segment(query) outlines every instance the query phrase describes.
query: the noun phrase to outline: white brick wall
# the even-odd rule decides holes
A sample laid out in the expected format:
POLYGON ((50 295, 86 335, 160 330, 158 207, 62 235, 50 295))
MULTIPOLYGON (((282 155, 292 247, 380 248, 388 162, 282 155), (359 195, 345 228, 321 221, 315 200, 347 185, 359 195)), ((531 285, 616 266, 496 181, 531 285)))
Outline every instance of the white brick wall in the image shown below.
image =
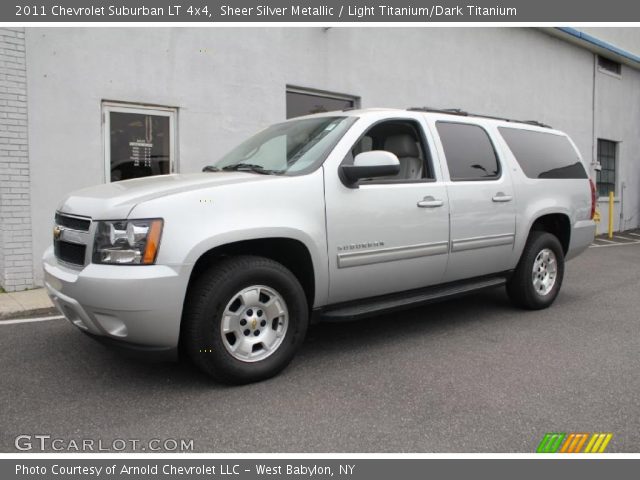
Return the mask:
POLYGON ((0 286, 7 291, 23 290, 33 286, 33 271, 30 190, 30 172, 28 152, 27 123, 26 70, 24 29, 3 27, 0 30, 0 286))

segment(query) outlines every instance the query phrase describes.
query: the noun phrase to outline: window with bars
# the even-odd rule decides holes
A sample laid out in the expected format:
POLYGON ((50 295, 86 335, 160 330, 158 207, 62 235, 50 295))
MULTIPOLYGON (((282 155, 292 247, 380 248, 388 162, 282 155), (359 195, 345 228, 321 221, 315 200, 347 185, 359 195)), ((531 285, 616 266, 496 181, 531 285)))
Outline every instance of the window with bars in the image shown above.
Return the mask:
POLYGON ((597 172, 597 178, 596 176, 599 196, 604 197, 608 196, 610 191, 615 193, 616 177, 616 160, 617 142, 602 139, 598 139, 597 144, 597 149, 598 161, 601 167, 601 170, 597 172))

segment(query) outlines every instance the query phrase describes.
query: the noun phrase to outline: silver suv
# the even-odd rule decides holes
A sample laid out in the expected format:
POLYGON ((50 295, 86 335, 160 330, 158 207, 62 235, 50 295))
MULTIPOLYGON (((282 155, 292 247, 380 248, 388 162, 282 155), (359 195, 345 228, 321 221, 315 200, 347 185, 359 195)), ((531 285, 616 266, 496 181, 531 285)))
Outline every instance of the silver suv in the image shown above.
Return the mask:
POLYGON ((105 184, 75 192, 63 201, 56 212, 53 245, 44 255, 45 284, 55 305, 77 328, 101 341, 152 355, 184 353, 203 370, 220 381, 239 383, 261 380, 282 371, 302 344, 309 322, 350 320, 411 307, 504 284, 514 304, 531 310, 549 307, 560 292, 566 261, 582 252, 594 240, 595 191, 576 147, 566 134, 534 122, 523 122, 472 115, 460 111, 368 109, 310 115, 274 125, 256 134, 200 173, 156 176, 105 184))

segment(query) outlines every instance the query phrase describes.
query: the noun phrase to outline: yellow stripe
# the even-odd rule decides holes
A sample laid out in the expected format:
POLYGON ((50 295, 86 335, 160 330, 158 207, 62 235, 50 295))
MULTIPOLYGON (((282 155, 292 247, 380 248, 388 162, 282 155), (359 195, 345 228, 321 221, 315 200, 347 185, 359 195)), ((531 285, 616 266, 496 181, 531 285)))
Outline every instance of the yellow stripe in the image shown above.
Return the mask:
POLYGON ((605 450, 612 437, 612 434, 610 433, 608 434, 606 434, 606 436, 600 448, 598 453, 603 453, 605 450))
POLYGON ((565 441, 565 442, 560 451, 560 453, 566 453, 569 446, 574 439, 575 435, 576 434, 570 434, 565 441))
POLYGON ((588 434, 584 433, 582 434, 581 435, 581 439, 576 447, 573 452, 574 453, 580 453, 580 451, 582 447, 586 441, 588 437, 588 434))
POLYGON ((597 433, 598 437, 594 445, 593 445, 591 453, 597 453, 598 449, 600 446, 603 440, 604 440, 605 434, 598 434, 597 433))
POLYGON ((592 434, 591 438, 587 446, 584 451, 584 453, 590 453, 593 445, 598 436, 597 434, 592 434))

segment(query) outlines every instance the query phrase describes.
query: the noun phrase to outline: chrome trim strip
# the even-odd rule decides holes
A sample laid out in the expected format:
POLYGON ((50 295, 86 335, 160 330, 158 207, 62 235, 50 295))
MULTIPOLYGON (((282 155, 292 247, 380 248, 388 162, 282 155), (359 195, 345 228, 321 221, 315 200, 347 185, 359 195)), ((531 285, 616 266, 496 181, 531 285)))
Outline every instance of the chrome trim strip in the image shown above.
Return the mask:
POLYGON ((498 235, 494 235, 481 237, 477 237, 452 241, 452 245, 451 252, 457 252, 478 249, 496 246, 511 245, 514 243, 515 238, 515 234, 502 234, 498 235))
POLYGON ((448 241, 439 242, 381 249, 366 251, 353 252, 338 254, 337 258, 338 268, 345 268, 408 259, 444 254, 448 253, 448 241))
POLYGON ((87 231, 76 230, 65 227, 60 227, 61 229, 60 240, 73 243, 84 245, 88 245, 89 236, 87 231))
POLYGON ((66 213, 58 210, 57 209, 55 213, 61 216, 79 219, 82 220, 86 220, 90 221, 93 219, 89 216, 86 216, 74 214, 66 213))

